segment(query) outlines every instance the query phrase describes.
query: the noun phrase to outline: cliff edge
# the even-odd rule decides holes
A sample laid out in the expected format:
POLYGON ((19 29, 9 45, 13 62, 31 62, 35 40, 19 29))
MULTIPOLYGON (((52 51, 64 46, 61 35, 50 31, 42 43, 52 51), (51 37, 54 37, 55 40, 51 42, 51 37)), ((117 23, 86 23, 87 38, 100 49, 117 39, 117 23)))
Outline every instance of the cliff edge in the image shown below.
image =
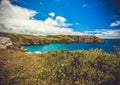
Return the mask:
POLYGON ((80 42, 95 43, 104 43, 104 40, 95 36, 81 35, 82 36, 74 35, 62 35, 46 36, 36 36, 30 35, 20 34, 10 33, 6 33, 0 32, 0 37, 1 37, 0 41, 1 39, 1 44, 0 44, 2 48, 6 48, 6 47, 10 45, 14 45, 14 47, 21 48, 21 46, 32 45, 39 45, 51 43, 67 43, 80 42), (4 46, 5 44, 5 47, 4 46))

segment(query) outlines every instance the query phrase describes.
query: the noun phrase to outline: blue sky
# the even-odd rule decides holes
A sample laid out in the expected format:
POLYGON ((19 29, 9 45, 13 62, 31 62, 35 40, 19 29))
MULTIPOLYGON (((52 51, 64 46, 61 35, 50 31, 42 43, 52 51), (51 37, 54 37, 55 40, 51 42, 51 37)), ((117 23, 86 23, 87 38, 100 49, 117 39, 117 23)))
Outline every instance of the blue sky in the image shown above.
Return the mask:
MULTIPOLYGON (((73 29, 79 31, 91 30, 100 29, 112 29, 109 25, 113 22, 117 20, 119 20, 120 10, 120 9, 117 9, 116 4, 119 0, 22 0, 19 2, 15 2, 16 0, 12 3, 16 5, 17 5, 34 10, 35 10, 39 13, 35 16, 36 19, 40 19, 43 20, 47 18, 49 16, 48 13, 53 12, 57 15, 65 17, 69 23, 80 23, 76 25, 76 24, 72 26, 73 29)), ((116 29, 118 28, 116 27, 115 27, 116 29)))
POLYGON ((98 34, 96 35, 102 37, 102 34, 104 34, 104 37, 115 37, 119 38, 120 36, 119 31, 120 33, 120 0, 10 0, 10 1, 13 6, 18 6, 27 9, 32 10, 36 12, 32 17, 35 19, 33 20, 47 21, 48 18, 51 18, 48 20, 55 20, 57 16, 59 16, 65 19, 64 23, 66 24, 66 28, 70 29, 75 32, 78 32, 90 34, 98 34), (112 33, 116 33, 118 35, 112 36, 113 35, 112 33), (50 13, 53 13, 54 15, 55 16, 51 16, 50 13), (108 31, 108 35, 106 34, 108 31), (111 35, 110 34, 111 32, 111 35))

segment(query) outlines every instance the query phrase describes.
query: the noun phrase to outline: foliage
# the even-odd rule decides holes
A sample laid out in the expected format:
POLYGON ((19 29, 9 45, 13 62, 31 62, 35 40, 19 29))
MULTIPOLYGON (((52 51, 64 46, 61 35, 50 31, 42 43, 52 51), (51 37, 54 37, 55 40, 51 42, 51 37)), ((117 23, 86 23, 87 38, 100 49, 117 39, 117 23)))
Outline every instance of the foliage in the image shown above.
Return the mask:
POLYGON ((49 57, 47 57, 45 66, 47 69, 46 73, 43 74, 46 74, 46 79, 49 84, 62 85, 119 85, 120 83, 120 59, 115 57, 116 56, 112 55, 106 53, 101 50, 99 50, 95 49, 97 50, 81 51, 72 51, 74 52, 65 51, 61 50, 60 52, 55 51, 57 52, 50 53, 49 57))
POLYGON ((11 50, 7 49, 8 50, 0 49, 0 85, 120 85, 120 58, 114 55, 106 53, 102 50, 95 49, 95 50, 92 49, 87 51, 83 50, 73 51, 62 50, 60 51, 56 51, 45 53, 40 54, 25 52, 23 52, 15 50, 11 50))

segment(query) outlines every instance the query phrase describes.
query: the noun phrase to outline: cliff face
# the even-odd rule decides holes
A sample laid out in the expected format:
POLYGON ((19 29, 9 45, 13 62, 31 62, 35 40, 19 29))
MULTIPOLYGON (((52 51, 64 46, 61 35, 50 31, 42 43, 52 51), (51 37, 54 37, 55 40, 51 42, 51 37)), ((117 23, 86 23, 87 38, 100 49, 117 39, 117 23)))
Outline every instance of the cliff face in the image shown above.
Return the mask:
MULTIPOLYGON (((6 43, 8 40, 10 42, 10 38, 11 39, 11 43, 12 42, 14 46, 19 48, 24 45, 38 45, 50 43, 66 43, 81 42, 96 43, 104 43, 104 40, 94 36, 88 36, 86 35, 82 36, 78 36, 66 35, 62 35, 48 36, 35 36, 31 35, 19 34, 8 33, 4 33, 0 32, 0 36, 3 37, 8 37, 4 39, 7 39, 6 43)), ((2 43, 4 41, 3 39, 2 43)), ((10 44, 11 45, 10 43, 8 45, 10 44)))
POLYGON ((77 42, 82 42, 95 43, 104 43, 104 40, 99 38, 95 36, 89 36, 86 35, 82 36, 70 36, 77 42))
POLYGON ((13 45, 11 40, 9 39, 11 38, 5 37, 0 37, 0 48, 9 48, 13 46, 11 45, 13 45))

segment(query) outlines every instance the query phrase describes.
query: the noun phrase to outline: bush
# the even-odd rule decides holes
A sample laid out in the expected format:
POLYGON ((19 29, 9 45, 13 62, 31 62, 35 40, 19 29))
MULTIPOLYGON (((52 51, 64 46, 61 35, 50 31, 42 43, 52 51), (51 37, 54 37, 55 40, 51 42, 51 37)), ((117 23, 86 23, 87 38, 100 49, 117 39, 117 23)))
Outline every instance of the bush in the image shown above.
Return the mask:
POLYGON ((46 62, 44 67, 48 69, 42 72, 44 72, 44 77, 47 81, 48 85, 52 84, 55 85, 119 85, 120 83, 120 59, 112 55, 106 53, 101 50, 97 50, 81 51, 70 51, 72 52, 64 51, 56 52, 58 53, 54 52, 50 53, 49 57, 46 56, 46 62))
POLYGON ((0 85, 120 85, 120 57, 117 57, 114 55, 106 53, 102 50, 97 50, 99 49, 93 50, 93 49, 86 51, 85 50, 71 51, 64 50, 51 52, 39 54, 23 52, 18 51, 14 50, 1 50, 0 48, 0 85))

